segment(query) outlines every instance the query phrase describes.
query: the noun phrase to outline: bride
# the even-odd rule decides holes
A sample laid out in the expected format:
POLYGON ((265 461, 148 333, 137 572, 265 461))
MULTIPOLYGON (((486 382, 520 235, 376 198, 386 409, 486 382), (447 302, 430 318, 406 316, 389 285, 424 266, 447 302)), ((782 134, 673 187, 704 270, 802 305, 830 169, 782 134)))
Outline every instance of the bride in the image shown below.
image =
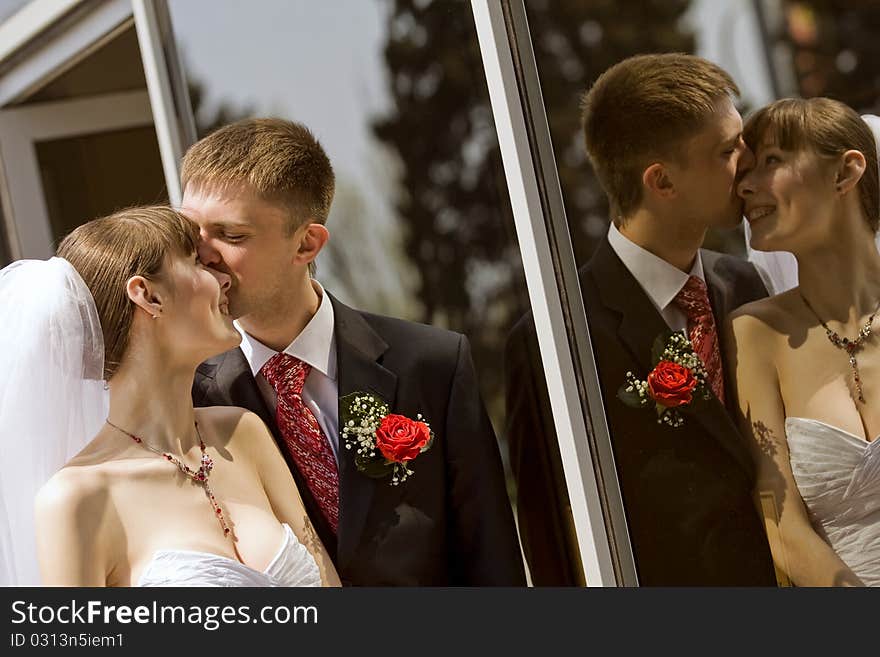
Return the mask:
POLYGON ((880 208, 877 150, 870 127, 851 109, 832 99, 782 99, 758 111, 747 122, 743 134, 757 161, 738 185, 751 233, 751 247, 759 251, 788 251, 796 257, 798 286, 781 294, 746 305, 728 319, 728 366, 735 376, 740 423, 753 448, 758 470, 758 489, 775 564, 798 586, 880 585, 880 338, 880 255, 875 244, 880 208))
POLYGON ((0 440, 6 462, 0 470, 0 547, 6 583, 87 586, 171 585, 278 586, 340 585, 333 564, 310 524, 293 479, 267 428, 258 417, 238 408, 193 409, 190 393, 195 369, 204 359, 236 346, 240 340, 227 311, 228 276, 200 265, 196 251, 198 234, 196 226, 169 207, 130 209, 80 226, 61 243, 56 259, 16 262, 0 272, 4 381, 0 386, 0 416, 5 427, 0 440), (42 483, 33 512, 33 492, 42 483))

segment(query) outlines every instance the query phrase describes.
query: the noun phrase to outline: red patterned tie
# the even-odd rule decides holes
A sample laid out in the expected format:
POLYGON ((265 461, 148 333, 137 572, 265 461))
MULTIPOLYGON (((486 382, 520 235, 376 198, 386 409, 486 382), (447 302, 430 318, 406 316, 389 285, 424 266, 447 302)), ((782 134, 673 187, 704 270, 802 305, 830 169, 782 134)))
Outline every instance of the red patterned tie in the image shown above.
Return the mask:
POLYGON ((312 366, 286 353, 276 353, 260 371, 277 393, 276 421, 288 452, 306 481, 312 495, 335 533, 338 525, 339 489, 337 464, 330 444, 311 411, 302 399, 302 389, 312 366))
POLYGON ((687 316, 687 324, 688 334, 695 351, 700 357, 706 368, 710 386, 717 398, 724 404, 724 390, 722 364, 715 320, 709 300, 705 282, 697 276, 690 276, 674 300, 687 316))

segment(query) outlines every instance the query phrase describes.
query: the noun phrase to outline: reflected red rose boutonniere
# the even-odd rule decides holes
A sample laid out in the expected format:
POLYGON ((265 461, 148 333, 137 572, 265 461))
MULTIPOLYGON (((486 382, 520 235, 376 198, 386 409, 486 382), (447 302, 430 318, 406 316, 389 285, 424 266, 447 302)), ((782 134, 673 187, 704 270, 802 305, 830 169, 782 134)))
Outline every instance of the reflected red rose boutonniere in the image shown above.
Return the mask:
POLYGON ((704 366, 684 332, 677 331, 661 334, 655 341, 652 351, 652 360, 654 367, 645 380, 640 379, 631 372, 627 372, 625 382, 618 391, 617 397, 630 407, 637 408, 653 407, 657 415, 657 421, 676 428, 684 424, 683 411, 711 398, 711 390, 707 382, 707 374, 704 366))

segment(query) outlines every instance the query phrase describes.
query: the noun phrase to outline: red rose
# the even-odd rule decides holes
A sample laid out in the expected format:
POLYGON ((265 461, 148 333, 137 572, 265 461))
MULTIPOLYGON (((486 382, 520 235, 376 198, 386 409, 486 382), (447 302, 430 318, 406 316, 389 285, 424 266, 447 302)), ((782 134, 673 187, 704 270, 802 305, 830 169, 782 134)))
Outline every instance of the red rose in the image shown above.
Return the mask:
POLYGON ((653 400, 664 407, 671 408, 686 405, 692 401, 692 392, 698 384, 690 370, 678 364, 668 361, 661 361, 647 377, 649 392, 653 400))
POLYGON ((376 446, 385 458, 390 461, 401 463, 414 459, 429 442, 431 438, 430 431, 426 424, 397 414, 390 414, 384 417, 376 431, 376 446))

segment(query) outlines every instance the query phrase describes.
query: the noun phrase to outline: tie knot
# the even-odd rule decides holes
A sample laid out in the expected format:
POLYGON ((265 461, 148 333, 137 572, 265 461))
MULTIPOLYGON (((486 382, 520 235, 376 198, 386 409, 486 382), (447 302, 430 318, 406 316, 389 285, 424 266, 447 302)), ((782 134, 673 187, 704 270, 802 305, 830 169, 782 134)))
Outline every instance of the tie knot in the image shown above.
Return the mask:
POLYGON ((279 394, 283 392, 296 395, 301 395, 305 381, 312 367, 299 359, 288 354, 282 352, 274 355, 264 364, 260 371, 269 383, 279 394))
POLYGON ((712 310, 708 295, 707 287, 704 281, 698 277, 691 275, 675 297, 674 301, 686 314, 690 318, 696 318, 712 314, 712 310))

